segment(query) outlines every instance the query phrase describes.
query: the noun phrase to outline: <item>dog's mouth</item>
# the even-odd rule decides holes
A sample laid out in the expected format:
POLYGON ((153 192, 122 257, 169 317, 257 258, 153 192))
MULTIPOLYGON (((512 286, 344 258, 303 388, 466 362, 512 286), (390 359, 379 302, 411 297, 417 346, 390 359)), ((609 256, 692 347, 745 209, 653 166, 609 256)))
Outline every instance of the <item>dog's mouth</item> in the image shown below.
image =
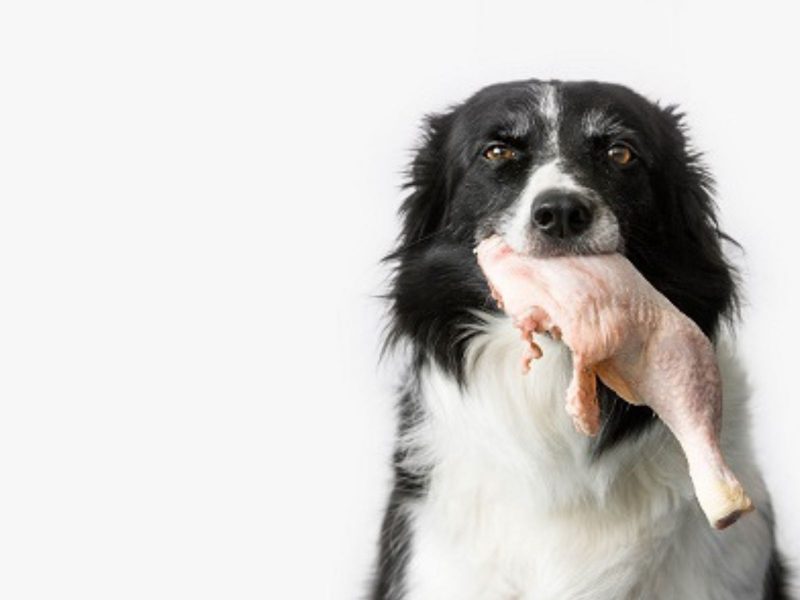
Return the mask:
POLYGON ((498 236, 504 239, 513 250, 519 254, 537 258, 607 254, 624 252, 624 244, 617 220, 611 211, 601 211, 596 220, 589 229, 577 236, 554 236, 528 227, 523 231, 515 231, 511 224, 502 220, 479 229, 475 239, 476 246, 482 241, 493 236, 498 236))
POLYGON ((539 235, 532 235, 517 247, 510 239, 509 243, 517 252, 534 257, 541 258, 564 256, 573 256, 607 254, 622 251, 621 238, 613 232, 598 232, 598 234, 582 236, 572 239, 555 239, 539 235))

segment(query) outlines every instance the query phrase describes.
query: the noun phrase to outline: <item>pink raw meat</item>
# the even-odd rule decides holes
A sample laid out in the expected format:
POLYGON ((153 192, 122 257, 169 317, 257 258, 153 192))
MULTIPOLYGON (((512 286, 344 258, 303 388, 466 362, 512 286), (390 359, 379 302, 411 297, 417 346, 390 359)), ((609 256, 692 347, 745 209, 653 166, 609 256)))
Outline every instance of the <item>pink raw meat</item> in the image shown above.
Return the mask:
POLYGON ((723 529, 754 508, 751 501, 724 461, 719 444, 722 395, 720 377, 712 344, 699 328, 664 297, 620 254, 542 258, 522 257, 496 235, 480 243, 476 250, 479 264, 486 275, 497 303, 513 318, 528 346, 523 361, 525 371, 542 352, 532 334, 548 332, 554 338, 563 340, 573 353, 573 376, 567 392, 566 407, 578 430, 593 436, 600 428, 600 415, 596 392, 596 376, 626 401, 650 406, 673 432, 685 454, 699 504, 714 528, 723 529))

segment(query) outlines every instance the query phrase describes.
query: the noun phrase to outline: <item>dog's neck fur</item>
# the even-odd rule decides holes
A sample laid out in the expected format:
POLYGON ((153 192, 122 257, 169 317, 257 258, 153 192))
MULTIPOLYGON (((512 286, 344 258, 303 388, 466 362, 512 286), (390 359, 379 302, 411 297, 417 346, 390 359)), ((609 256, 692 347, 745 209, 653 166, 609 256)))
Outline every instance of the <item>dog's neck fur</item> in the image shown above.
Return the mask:
POLYGON ((431 361, 419 372, 420 420, 401 438, 407 469, 426 474, 428 484, 422 497, 408 508, 413 536, 405 587, 408 600, 480 599, 485 600, 589 598, 594 600, 636 598, 750 599, 760 597, 762 582, 752 574, 763 574, 771 543, 767 495, 751 455, 745 404, 748 392, 742 372, 727 349, 719 353, 725 385, 723 448, 760 510, 724 533, 711 530, 696 504, 681 451, 671 434, 660 424, 594 458, 590 439, 576 432, 562 405, 570 374, 569 352, 563 345, 542 338, 543 356, 526 377, 521 374, 519 338, 508 318, 483 315, 483 324, 467 348, 463 385, 431 361), (708 569, 731 571, 726 578, 705 578, 708 569))

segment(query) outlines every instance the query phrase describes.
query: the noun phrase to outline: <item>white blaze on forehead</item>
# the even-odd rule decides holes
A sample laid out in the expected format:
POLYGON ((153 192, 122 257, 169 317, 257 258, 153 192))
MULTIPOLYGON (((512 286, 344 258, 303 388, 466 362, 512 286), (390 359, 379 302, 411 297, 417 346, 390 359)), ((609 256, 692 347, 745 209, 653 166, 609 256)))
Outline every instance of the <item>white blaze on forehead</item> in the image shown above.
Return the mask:
POLYGON ((560 113, 557 91, 554 85, 546 83, 541 91, 540 102, 540 110, 542 114, 548 122, 554 123, 558 120, 560 113))
POLYGON ((557 157, 559 152, 558 135, 561 116, 561 111, 560 100, 557 88, 552 84, 544 84, 539 90, 539 96, 538 109, 540 114, 544 120, 547 132, 547 143, 551 152, 557 157))
POLYGON ((507 223, 504 234, 509 245, 517 251, 523 251, 525 247, 530 225, 532 205, 536 198, 542 193, 550 189, 573 190, 583 190, 584 188, 578 184, 570 174, 562 170, 561 162, 557 159, 537 167, 531 174, 514 208, 510 219, 507 223))

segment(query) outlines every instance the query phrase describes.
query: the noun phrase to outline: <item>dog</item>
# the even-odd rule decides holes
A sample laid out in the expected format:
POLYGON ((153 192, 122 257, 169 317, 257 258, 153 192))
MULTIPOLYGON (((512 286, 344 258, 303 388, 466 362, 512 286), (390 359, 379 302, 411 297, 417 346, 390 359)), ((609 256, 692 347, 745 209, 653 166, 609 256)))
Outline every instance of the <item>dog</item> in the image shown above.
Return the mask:
POLYGON ((753 457, 747 411, 749 391, 743 367, 728 338, 737 314, 738 276, 722 248, 733 241, 718 227, 711 176, 689 143, 682 113, 675 106, 661 107, 624 86, 606 83, 527 80, 490 85, 449 110, 426 118, 424 138, 409 168, 408 193, 401 206, 402 227, 397 245, 387 258, 393 267, 388 294, 387 348, 404 347, 409 362, 398 400, 399 425, 393 461, 394 483, 381 531, 376 572, 369 593, 372 600, 620 600, 624 599, 771 600, 788 599, 787 573, 776 544, 769 495, 753 457), (536 256, 621 252, 661 292, 715 342, 723 380, 724 406, 722 441, 724 452, 758 509, 724 532, 710 528, 694 497, 684 457, 673 436, 647 407, 629 405, 598 381, 602 426, 596 437, 576 432, 563 406, 570 375, 570 351, 561 343, 543 336, 537 341, 545 353, 524 377, 520 371, 521 342, 511 320, 499 311, 472 252, 478 242, 492 234, 501 234, 516 251, 536 256))

